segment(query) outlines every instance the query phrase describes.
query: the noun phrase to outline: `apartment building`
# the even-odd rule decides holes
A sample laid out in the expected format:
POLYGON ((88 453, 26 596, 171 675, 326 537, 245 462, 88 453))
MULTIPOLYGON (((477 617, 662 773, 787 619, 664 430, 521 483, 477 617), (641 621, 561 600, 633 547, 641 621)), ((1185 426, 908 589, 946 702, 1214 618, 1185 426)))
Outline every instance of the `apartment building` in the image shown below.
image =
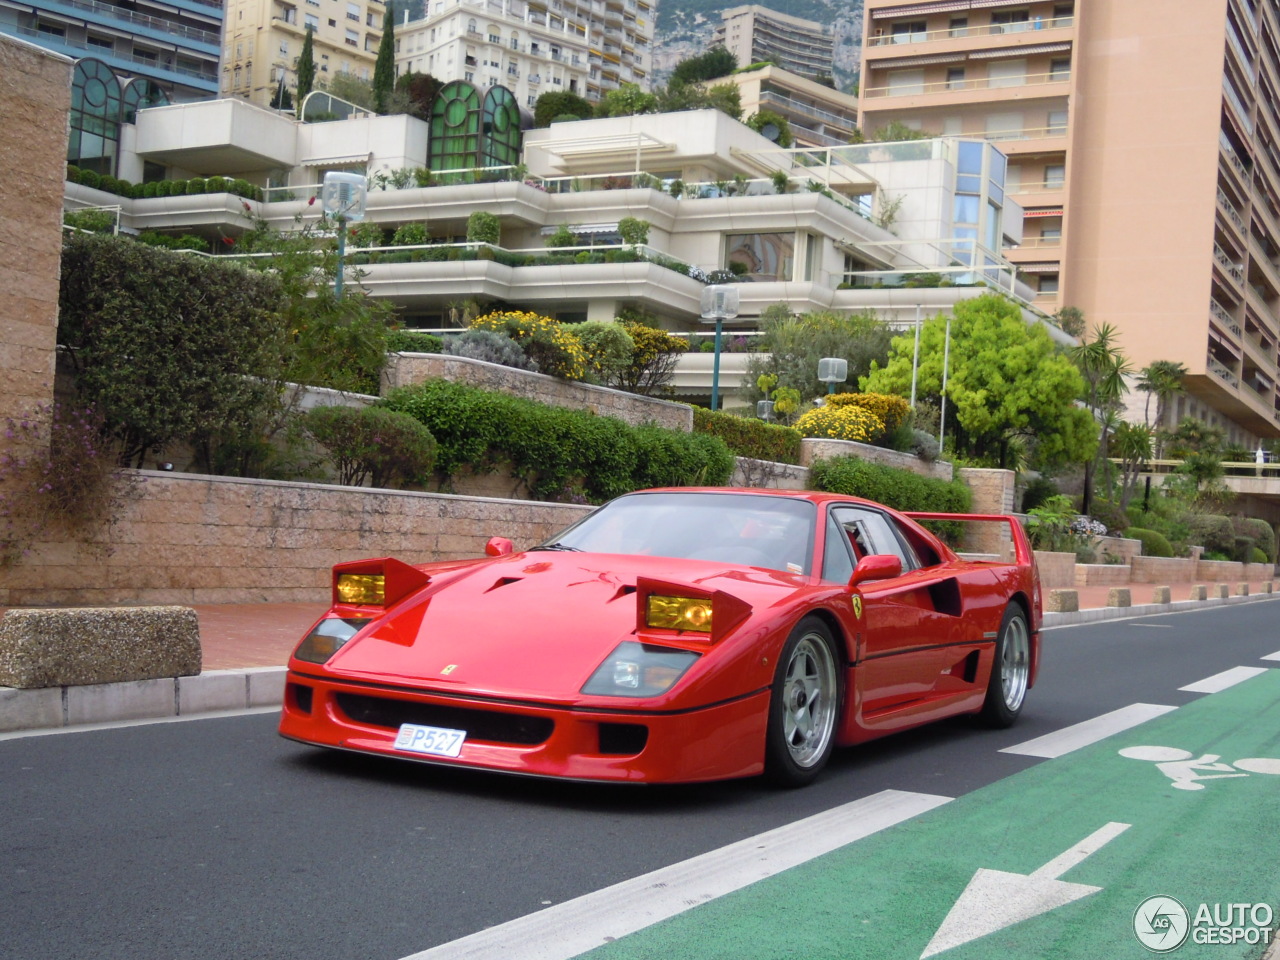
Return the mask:
POLYGON ((1044 2, 989 0, 920 3, 868 0, 860 107, 864 130, 896 121, 932 134, 982 137, 997 142, 1010 159, 1006 189, 1027 211, 1024 240, 1005 254, 1037 290, 1036 303, 1051 312, 1068 305, 1082 309, 1090 323, 1111 323, 1119 330, 1121 346, 1137 368, 1156 360, 1179 360, 1189 369, 1188 395, 1171 404, 1170 420, 1193 415, 1225 429, 1231 441, 1247 446, 1280 434, 1280 20, 1275 4, 1256 0, 1203 0, 1174 7, 1159 0, 1044 2))
POLYGON ((9 2, 0 4, 0 31, 76 59, 93 58, 104 66, 99 72, 128 81, 135 78, 147 82, 136 84, 135 95, 146 88, 150 102, 179 102, 206 98, 218 93, 218 70, 223 12, 220 0, 31 0, 23 3, 9 2))
POLYGON ((772 64, 765 65, 711 81, 711 85, 730 83, 738 87, 743 118, 764 110, 779 114, 788 121, 796 146, 826 147, 844 145, 855 138, 858 127, 858 101, 856 97, 841 92, 772 64))
POLYGON ((570 92, 594 100, 625 82, 649 88, 655 9, 651 0, 428 0, 425 18, 396 24, 397 73, 427 73, 443 81, 462 80, 486 89, 500 85, 509 89, 523 108, 530 109, 543 92, 570 92))
POLYGON ((737 57, 740 66, 768 60, 788 71, 808 78, 831 77, 833 68, 833 39, 830 29, 819 23, 784 14, 759 5, 743 5, 722 11, 722 21, 716 28, 713 43, 723 46, 737 57))
POLYGON ((372 75, 382 34, 385 7, 382 0, 227 0, 219 91, 222 96, 234 96, 266 107, 282 87, 296 91, 296 66, 308 28, 312 33, 317 86, 336 73, 350 73, 368 80, 372 75))

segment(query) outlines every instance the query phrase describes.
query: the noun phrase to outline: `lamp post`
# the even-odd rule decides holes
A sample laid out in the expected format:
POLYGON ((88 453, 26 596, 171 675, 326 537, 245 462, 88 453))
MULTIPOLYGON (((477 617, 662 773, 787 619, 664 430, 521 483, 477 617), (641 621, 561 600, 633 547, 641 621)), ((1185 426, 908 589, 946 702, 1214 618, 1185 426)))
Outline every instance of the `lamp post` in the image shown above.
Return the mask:
POLYGON ((942 450, 945 428, 946 402, 946 393, 949 369, 949 347, 951 318, 949 315, 946 321, 944 345, 944 362, 942 376, 941 395, 940 400, 941 404, 938 443, 940 454, 942 450))
POLYGON ((827 394, 833 393, 835 384, 846 382, 848 366, 846 358, 821 358, 818 364, 818 380, 827 384, 827 394))
POLYGON ((706 286, 701 293, 700 314, 703 322, 715 322, 715 330, 711 404, 710 409, 714 411, 719 408, 719 391, 718 387, 722 338, 723 322, 738 317, 739 291, 735 285, 722 284, 706 286))
POLYGON ((334 217, 338 225, 337 271, 334 290, 337 297, 342 295, 344 276, 344 262, 347 221, 362 221, 366 215, 367 179, 362 175, 348 172, 330 171, 325 173, 321 194, 323 208, 328 215, 334 217))

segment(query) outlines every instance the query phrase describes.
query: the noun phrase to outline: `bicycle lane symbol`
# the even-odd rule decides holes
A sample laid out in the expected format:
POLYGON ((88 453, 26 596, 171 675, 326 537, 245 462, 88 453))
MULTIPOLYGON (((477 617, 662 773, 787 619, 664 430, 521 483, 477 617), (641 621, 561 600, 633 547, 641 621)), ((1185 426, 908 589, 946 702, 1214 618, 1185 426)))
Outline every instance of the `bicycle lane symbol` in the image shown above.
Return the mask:
POLYGON ((1157 769, 1171 780, 1173 788, 1194 791, 1206 789, 1203 781, 1246 777, 1252 774, 1280 775, 1280 759, 1270 758, 1242 758, 1230 763, 1221 762, 1221 756, 1216 754, 1206 754, 1196 757, 1193 752, 1177 748, 1151 745, 1141 745, 1121 749, 1117 753, 1126 758, 1155 763, 1157 769))

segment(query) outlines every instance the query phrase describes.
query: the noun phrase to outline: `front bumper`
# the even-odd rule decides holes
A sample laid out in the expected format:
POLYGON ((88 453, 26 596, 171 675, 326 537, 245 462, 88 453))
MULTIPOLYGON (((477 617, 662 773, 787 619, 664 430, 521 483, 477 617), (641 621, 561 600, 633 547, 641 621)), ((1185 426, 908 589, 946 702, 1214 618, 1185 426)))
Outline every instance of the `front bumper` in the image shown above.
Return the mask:
POLYGON ((557 707, 523 702, 495 701, 459 695, 334 680, 289 671, 279 729, 281 736, 308 744, 446 765, 549 777, 620 782, 694 782, 756 775, 762 772, 769 696, 766 689, 728 702, 677 713, 557 707), (467 738, 458 758, 427 756, 394 748, 399 725, 405 722, 467 730, 467 738))

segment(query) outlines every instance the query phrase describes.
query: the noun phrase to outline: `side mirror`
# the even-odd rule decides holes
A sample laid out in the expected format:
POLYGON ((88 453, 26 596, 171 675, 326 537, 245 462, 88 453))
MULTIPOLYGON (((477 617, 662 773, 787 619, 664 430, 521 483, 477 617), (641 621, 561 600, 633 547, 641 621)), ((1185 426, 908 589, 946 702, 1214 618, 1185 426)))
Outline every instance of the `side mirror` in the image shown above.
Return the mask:
POLYGON ((500 557, 510 555, 513 551, 513 544, 510 539, 502 537, 493 537, 488 540, 485 547, 485 555, 492 557, 500 557))
POLYGON ((902 575, 902 566, 901 559, 895 555, 866 555, 858 563, 849 582, 849 587, 853 588, 862 583, 892 578, 902 575))

